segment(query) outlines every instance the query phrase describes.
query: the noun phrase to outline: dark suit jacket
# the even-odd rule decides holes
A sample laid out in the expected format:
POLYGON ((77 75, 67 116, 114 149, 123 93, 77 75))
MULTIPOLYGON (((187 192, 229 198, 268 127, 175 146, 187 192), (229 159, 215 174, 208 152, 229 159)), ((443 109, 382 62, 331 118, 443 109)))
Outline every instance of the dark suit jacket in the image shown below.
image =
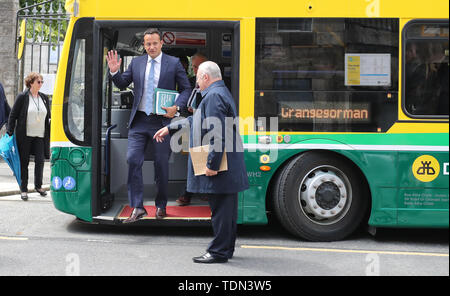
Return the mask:
MULTIPOLYGON (((180 94, 176 102, 176 106, 185 107, 191 92, 191 87, 185 71, 178 58, 162 53, 160 76, 157 88, 173 90, 177 90, 180 94)), ((133 120, 137 111, 143 95, 145 80, 145 72, 149 55, 145 54, 145 55, 134 58, 131 62, 127 70, 123 73, 118 73, 112 77, 112 80, 118 88, 123 89, 127 87, 133 82, 134 84, 134 99, 128 126, 131 128, 133 120)))
POLYGON ((226 148, 228 169, 227 171, 219 172, 216 176, 208 177, 204 175, 196 176, 194 174, 191 158, 189 156, 188 167, 188 174, 187 191, 195 193, 227 194, 240 192, 249 188, 248 180, 244 158, 243 145, 239 132, 236 107, 231 94, 224 84, 222 80, 214 83, 202 92, 203 99, 194 115, 182 120, 176 121, 168 126, 171 133, 185 126, 190 126, 190 147, 208 144, 212 147, 217 146, 219 151, 209 151, 207 167, 213 170, 218 170, 222 159, 224 149, 226 148), (226 121, 233 122, 237 123, 226 125, 226 121), (220 120, 221 129, 216 128, 220 120), (215 129, 210 125, 216 123, 215 129))
MULTIPOLYGON (((28 111, 29 101, 29 88, 27 90, 17 96, 16 100, 11 111, 8 122, 7 132, 12 135, 15 132, 17 143, 19 150, 22 145, 24 145, 27 136, 26 129, 28 111)), ((39 94, 43 100, 45 106, 47 110, 47 115, 45 119, 44 148, 44 155, 46 159, 50 159, 50 113, 49 98, 43 93, 39 92, 39 94)))

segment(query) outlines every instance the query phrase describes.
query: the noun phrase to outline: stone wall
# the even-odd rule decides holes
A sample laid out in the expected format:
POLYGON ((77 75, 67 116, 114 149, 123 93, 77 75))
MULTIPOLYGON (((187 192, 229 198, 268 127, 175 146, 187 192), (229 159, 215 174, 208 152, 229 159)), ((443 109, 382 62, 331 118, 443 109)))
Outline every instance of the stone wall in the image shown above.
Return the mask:
POLYGON ((14 102, 16 95, 18 66, 18 63, 15 52, 16 13, 19 8, 19 0, 0 0, 0 81, 4 87, 8 103, 12 106, 14 102))

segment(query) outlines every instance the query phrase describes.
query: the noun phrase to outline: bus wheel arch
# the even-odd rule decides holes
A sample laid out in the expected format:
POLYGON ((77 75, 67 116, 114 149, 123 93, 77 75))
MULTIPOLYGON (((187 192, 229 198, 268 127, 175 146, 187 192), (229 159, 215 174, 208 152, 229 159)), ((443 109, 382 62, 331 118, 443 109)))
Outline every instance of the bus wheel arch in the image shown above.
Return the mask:
POLYGON ((331 241, 343 239, 355 231, 359 226, 363 226, 367 221, 371 206, 371 197, 370 188, 364 174, 353 161, 341 154, 332 151, 322 150, 309 150, 293 156, 284 162, 274 175, 269 185, 270 199, 266 202, 280 222, 288 231, 296 236, 313 241, 331 241))

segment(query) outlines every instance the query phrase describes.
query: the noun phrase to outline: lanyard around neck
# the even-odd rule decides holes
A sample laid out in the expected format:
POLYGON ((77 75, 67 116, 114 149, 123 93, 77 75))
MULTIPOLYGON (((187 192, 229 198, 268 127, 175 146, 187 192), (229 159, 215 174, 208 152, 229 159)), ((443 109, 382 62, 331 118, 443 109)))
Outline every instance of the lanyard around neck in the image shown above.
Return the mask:
POLYGON ((39 93, 36 99, 35 101, 35 99, 31 93, 30 94, 30 95, 34 104, 36 107, 38 112, 40 112, 40 98, 39 93))

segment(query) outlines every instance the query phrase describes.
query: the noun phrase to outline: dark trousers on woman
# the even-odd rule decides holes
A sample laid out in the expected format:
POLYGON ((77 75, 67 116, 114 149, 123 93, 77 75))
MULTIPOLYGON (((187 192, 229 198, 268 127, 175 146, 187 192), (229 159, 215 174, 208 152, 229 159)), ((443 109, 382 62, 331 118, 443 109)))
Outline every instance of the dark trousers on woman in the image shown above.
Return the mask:
POLYGON ((233 193, 231 194, 208 194, 208 200, 212 214, 212 226, 214 234, 214 238, 210 243, 207 250, 212 256, 222 258, 231 259, 235 250, 235 246, 237 227, 238 201, 238 193, 233 193))
POLYGON ((35 158, 34 181, 35 188, 41 188, 43 179, 44 159, 44 138, 36 137, 27 137, 23 143, 20 143, 19 150, 21 166, 21 192, 28 192, 28 169, 30 154, 34 154, 35 158))

